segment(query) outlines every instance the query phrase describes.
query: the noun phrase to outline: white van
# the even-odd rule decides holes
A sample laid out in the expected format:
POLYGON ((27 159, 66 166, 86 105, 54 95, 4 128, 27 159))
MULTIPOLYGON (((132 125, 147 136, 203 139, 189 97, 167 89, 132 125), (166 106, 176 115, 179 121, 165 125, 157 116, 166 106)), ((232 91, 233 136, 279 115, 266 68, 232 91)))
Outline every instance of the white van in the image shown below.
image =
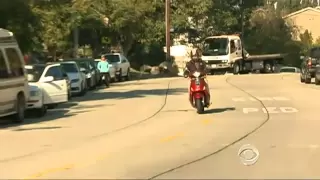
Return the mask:
POLYGON ((25 63, 17 42, 12 32, 5 29, 0 29, 0 117, 8 116, 13 114, 13 122, 21 122, 24 120, 25 112, 27 105, 27 101, 29 97, 29 90, 27 78, 26 73, 24 66, 25 63))

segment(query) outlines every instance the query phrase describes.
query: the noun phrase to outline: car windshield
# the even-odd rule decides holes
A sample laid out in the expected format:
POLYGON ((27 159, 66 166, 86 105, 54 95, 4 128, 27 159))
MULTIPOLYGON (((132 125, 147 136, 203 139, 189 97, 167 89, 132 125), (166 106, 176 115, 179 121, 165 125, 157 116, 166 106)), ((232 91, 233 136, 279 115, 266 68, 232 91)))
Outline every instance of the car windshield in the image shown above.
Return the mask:
POLYGON ((279 71, 282 72, 291 72, 289 73, 293 72, 296 72, 294 68, 283 68, 279 71))
POLYGON ((96 68, 98 65, 99 61, 94 61, 96 68))
POLYGON ((78 71, 78 70, 75 64, 69 63, 63 63, 61 64, 64 71, 68 73, 77 73, 78 71))
POLYGON ((105 55, 105 59, 106 58, 108 62, 113 63, 115 63, 120 62, 120 58, 119 55, 115 55, 111 54, 109 55, 105 55))
POLYGON ((310 52, 310 57, 315 58, 320 58, 320 47, 315 47, 317 48, 312 48, 310 52))
POLYGON ((45 68, 45 66, 34 66, 31 68, 26 68, 28 80, 30 82, 38 82, 45 68))
POLYGON ((85 69, 87 70, 91 69, 89 67, 89 63, 85 62, 79 62, 79 65, 80 67, 85 69))
POLYGON ((204 45, 203 56, 210 56, 223 55, 227 55, 229 50, 228 45, 229 41, 228 38, 209 38, 204 41, 204 45))

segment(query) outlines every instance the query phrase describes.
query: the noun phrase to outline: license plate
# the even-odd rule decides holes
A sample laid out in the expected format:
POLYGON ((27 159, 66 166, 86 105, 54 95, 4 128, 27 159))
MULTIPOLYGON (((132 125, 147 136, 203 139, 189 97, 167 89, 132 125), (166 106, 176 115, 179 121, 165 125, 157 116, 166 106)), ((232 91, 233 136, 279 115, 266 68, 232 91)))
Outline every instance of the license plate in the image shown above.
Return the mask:
POLYGON ((216 64, 212 64, 211 67, 214 68, 216 67, 216 64))
POLYGON ((78 84, 74 83, 75 84, 71 84, 71 88, 75 88, 78 87, 78 84))

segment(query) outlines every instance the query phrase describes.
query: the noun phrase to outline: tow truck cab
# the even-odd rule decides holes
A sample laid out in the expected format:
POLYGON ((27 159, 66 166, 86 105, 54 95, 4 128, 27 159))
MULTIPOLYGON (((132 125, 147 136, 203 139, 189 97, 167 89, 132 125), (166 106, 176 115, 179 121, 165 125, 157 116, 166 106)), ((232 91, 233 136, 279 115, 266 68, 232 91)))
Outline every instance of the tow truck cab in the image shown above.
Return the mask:
POLYGON ((219 36, 215 36, 207 37, 204 41, 202 45, 202 59, 207 63, 207 67, 213 75, 217 71, 221 71, 226 72, 230 70, 235 74, 252 72, 253 71, 258 71, 268 73, 274 72, 279 61, 283 60, 283 56, 280 54, 253 55, 249 55, 249 53, 243 48, 241 38, 237 35, 223 35, 219 36))
POLYGON ((241 40, 239 36, 235 35, 223 35, 221 36, 214 36, 208 37, 204 40, 203 44, 202 59, 203 60, 207 63, 208 68, 212 71, 217 70, 227 70, 231 68, 232 68, 233 63, 237 60, 242 59, 242 49, 241 40))

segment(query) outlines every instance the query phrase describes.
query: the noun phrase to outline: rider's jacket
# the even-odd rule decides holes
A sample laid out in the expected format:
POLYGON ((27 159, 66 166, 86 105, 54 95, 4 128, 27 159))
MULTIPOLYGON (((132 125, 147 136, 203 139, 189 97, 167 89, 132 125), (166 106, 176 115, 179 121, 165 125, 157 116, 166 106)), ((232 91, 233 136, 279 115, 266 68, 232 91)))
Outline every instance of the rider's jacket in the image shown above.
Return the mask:
POLYGON ((197 60, 193 59, 189 61, 186 65, 186 67, 191 74, 192 74, 196 71, 198 71, 202 74, 206 74, 206 63, 200 59, 197 60))

